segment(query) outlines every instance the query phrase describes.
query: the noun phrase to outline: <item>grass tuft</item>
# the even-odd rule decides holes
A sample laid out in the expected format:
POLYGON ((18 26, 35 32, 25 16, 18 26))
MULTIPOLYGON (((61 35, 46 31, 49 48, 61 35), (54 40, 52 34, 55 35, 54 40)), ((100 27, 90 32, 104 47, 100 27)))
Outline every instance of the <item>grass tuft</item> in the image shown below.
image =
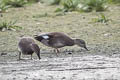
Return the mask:
POLYGON ((1 1, 0 2, 0 13, 6 12, 10 6, 7 5, 1 1))
POLYGON ((0 23, 0 31, 4 31, 9 30, 15 31, 19 29, 22 29, 22 27, 18 26, 15 25, 16 21, 4 22, 6 21, 0 23))
POLYGON ((106 0, 62 0, 61 2, 61 6, 62 4, 63 8, 58 8, 54 11, 57 12, 61 12, 59 11, 65 12, 78 11, 83 12, 87 12, 96 11, 97 12, 104 11, 108 8, 105 6, 106 0))
POLYGON ((12 7, 23 7, 26 3, 26 1, 24 0, 6 0, 5 3, 6 5, 10 5, 12 7))
POLYGON ((94 22, 107 23, 108 21, 112 21, 112 20, 107 18, 102 12, 98 17, 99 18, 93 18, 92 21, 94 22))
POLYGON ((54 11, 57 12, 67 12, 76 11, 77 10, 78 0, 62 0, 61 2, 61 6, 62 4, 63 8, 58 8, 54 11))
POLYGON ((105 4, 106 2, 106 0, 83 0, 85 1, 81 2, 82 3, 78 5, 78 9, 79 7, 81 11, 85 12, 89 12, 93 11, 93 10, 97 12, 104 11, 106 10, 105 4))
POLYGON ((107 0, 108 3, 116 4, 120 4, 120 0, 107 0))

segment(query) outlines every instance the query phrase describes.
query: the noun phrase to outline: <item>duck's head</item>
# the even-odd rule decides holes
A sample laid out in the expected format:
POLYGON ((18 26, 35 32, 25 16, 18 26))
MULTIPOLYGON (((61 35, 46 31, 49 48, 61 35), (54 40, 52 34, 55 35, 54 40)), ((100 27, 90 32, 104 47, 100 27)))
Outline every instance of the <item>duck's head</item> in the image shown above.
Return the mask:
POLYGON ((41 58, 40 55, 40 49, 38 45, 36 44, 31 44, 31 47, 33 50, 37 55, 40 61, 41 58))
POLYGON ((38 49, 34 52, 37 54, 39 61, 41 59, 40 54, 40 49, 38 49))
POLYGON ((39 61, 41 59, 40 54, 40 52, 39 52, 37 53, 36 53, 38 57, 39 61))
POLYGON ((79 46, 82 47, 88 51, 88 49, 87 49, 85 41, 81 39, 74 39, 74 43, 79 46))
POLYGON ((38 50, 34 52, 37 54, 39 61, 41 59, 40 54, 40 49, 36 49, 38 50))

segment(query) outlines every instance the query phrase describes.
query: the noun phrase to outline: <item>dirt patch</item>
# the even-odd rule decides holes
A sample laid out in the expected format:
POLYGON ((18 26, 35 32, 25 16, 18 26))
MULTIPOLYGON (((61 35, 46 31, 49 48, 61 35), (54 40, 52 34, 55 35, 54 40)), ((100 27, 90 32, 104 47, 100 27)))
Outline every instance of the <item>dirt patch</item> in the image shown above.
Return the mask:
POLYGON ((13 59, 7 60, 5 61, 7 62, 0 61, 0 79, 3 80, 38 80, 101 80, 105 79, 110 80, 119 80, 120 78, 120 58, 114 58, 106 56, 94 55, 81 55, 83 56, 75 57, 76 56, 72 57, 72 56, 67 57, 49 58, 42 58, 40 61, 36 59, 32 60, 27 59, 25 60, 18 61, 13 59))

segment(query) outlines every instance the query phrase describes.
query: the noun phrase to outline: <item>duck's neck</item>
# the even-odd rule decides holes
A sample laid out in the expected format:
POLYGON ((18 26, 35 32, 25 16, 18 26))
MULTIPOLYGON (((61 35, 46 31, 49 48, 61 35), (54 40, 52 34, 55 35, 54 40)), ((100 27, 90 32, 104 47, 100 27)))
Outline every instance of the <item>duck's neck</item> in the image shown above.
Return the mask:
POLYGON ((73 38, 70 42, 68 42, 67 46, 74 46, 75 44, 75 42, 73 38))
POLYGON ((77 43, 76 39, 73 39, 73 43, 75 44, 72 45, 76 45, 77 43))

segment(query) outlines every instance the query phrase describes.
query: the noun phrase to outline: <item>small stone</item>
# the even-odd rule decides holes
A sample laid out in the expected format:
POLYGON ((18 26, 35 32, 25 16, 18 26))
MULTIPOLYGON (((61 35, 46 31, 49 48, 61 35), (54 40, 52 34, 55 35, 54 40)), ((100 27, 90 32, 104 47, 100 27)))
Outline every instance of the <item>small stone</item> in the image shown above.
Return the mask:
POLYGON ((0 17, 3 17, 2 13, 1 15, 0 13, 0 17))
POLYGON ((72 54, 72 52, 68 52, 68 54, 72 54))
POLYGON ((41 23, 35 23, 39 25, 41 23))
POLYGON ((17 30, 12 28, 9 30, 15 31, 17 30))
POLYGON ((62 79, 66 79, 66 77, 62 77, 62 79))
POLYGON ((118 54, 114 52, 113 54, 118 54))
POLYGON ((2 51, 1 56, 6 55, 8 54, 4 52, 3 53, 2 51))
POLYGON ((1 30, 2 32, 6 31, 6 28, 4 28, 1 30))
POLYGON ((85 16, 82 18, 85 19, 85 16))
POLYGON ((13 80, 16 80, 16 78, 13 78, 13 80))
POLYGON ((15 72, 17 70, 12 70, 10 71, 15 72))
POLYGON ((105 33, 104 36, 107 37, 111 36, 113 34, 109 33, 105 33))

